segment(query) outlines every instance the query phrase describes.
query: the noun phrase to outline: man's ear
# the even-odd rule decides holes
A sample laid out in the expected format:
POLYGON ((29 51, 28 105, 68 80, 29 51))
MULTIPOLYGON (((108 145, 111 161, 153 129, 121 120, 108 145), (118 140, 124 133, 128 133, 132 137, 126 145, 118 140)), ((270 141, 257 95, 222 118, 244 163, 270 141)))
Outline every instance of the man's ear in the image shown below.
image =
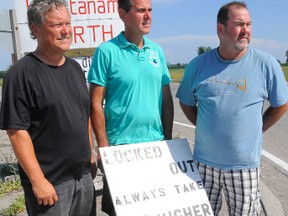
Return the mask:
POLYGON ((126 15, 127 13, 124 9, 120 8, 119 7, 118 12, 119 16, 122 21, 124 22, 126 19, 126 15))
POLYGON ((219 38, 223 38, 222 37, 224 30, 224 24, 218 23, 217 24, 217 33, 219 38))
POLYGON ((30 28, 33 33, 35 36, 36 37, 40 36, 39 35, 39 27, 37 25, 33 24, 31 24, 30 28))

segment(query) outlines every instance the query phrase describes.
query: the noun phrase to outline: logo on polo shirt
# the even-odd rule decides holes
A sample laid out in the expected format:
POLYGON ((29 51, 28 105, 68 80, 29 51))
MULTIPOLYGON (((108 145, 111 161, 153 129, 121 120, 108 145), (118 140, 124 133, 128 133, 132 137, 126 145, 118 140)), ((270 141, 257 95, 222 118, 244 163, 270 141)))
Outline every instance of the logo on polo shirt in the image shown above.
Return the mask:
POLYGON ((149 62, 153 67, 158 68, 160 67, 160 59, 158 53, 158 52, 152 50, 148 50, 149 54, 148 59, 149 57, 149 62))

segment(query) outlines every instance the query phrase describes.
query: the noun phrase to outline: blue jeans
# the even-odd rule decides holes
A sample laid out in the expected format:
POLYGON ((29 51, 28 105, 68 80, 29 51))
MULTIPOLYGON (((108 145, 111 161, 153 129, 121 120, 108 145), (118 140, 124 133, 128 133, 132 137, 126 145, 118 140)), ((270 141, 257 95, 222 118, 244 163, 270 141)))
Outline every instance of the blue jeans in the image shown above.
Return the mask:
POLYGON ((59 185, 55 185, 55 189, 58 196, 58 201, 51 207, 47 206, 39 205, 35 196, 31 188, 24 188, 24 192, 27 212, 29 216, 76 216, 96 216, 96 203, 95 190, 91 175, 90 173, 84 175, 79 179, 71 179, 66 181, 59 185))

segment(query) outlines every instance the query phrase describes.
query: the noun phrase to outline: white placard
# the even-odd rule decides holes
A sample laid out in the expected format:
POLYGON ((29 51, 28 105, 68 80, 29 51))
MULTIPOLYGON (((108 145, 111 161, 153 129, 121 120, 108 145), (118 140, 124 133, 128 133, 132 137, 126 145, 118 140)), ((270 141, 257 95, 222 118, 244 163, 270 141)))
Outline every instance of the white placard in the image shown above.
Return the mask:
POLYGON ((100 148, 100 152, 105 173, 107 179, 117 216, 181 216, 185 215, 200 216, 211 216, 213 213, 196 166, 192 160, 192 153, 188 143, 187 139, 177 139, 173 140, 124 145, 100 148))
MULTIPOLYGON (((99 46, 102 42, 107 41, 116 36, 124 29, 123 23, 119 17, 118 12, 118 4, 117 0, 89 0, 85 1, 81 0, 67 0, 68 6, 71 16, 72 27, 73 33, 73 41, 71 45, 71 49, 76 48, 88 48, 95 47, 99 46)), ((19 49, 22 57, 26 53, 33 51, 36 49, 37 44, 36 40, 31 39, 27 22, 27 8, 29 4, 32 0, 14 0, 17 22, 17 31, 19 35, 20 45, 19 49)))
POLYGON ((85 75, 85 76, 87 80, 89 70, 92 63, 93 56, 87 56, 83 57, 74 57, 73 59, 79 63, 82 68, 83 72, 85 75))

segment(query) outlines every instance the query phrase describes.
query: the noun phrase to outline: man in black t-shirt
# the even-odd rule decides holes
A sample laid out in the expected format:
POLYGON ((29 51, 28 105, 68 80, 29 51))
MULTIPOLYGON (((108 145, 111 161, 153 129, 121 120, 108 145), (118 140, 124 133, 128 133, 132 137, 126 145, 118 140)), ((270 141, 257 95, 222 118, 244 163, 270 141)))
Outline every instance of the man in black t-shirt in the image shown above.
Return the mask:
POLYGON ((36 50, 16 62, 9 70, 4 80, 2 92, 2 100, 0 118, 0 128, 6 130, 19 163, 19 172, 25 195, 26 208, 29 215, 73 215, 77 216, 96 215, 95 192, 91 170, 95 170, 92 149, 92 144, 89 114, 90 114, 90 102, 84 74, 79 64, 75 61, 64 56, 64 52, 69 49, 72 41, 72 31, 70 17, 65 0, 35 0, 30 3, 27 14, 31 37, 37 40, 38 44, 36 50))

